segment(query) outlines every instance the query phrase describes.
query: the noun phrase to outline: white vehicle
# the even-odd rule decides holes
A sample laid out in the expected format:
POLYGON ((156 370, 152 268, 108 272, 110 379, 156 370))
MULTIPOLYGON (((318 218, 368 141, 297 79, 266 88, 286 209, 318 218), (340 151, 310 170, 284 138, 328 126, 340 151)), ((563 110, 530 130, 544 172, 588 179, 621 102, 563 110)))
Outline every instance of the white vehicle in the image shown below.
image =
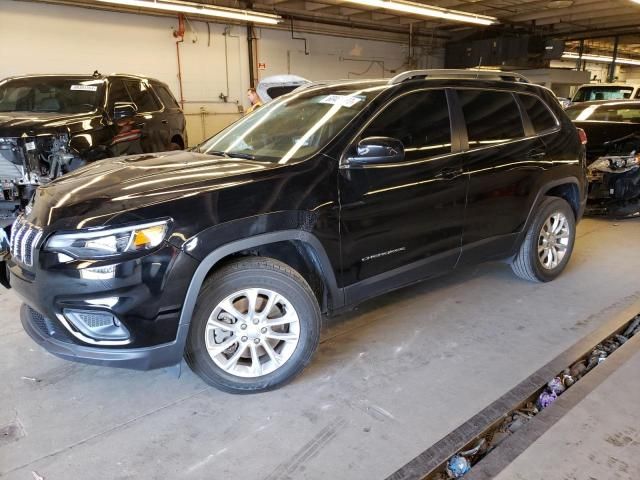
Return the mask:
POLYGON ((586 84, 579 87, 572 99, 572 103, 591 101, 604 100, 636 99, 640 99, 640 84, 616 83, 601 83, 599 84, 586 84))

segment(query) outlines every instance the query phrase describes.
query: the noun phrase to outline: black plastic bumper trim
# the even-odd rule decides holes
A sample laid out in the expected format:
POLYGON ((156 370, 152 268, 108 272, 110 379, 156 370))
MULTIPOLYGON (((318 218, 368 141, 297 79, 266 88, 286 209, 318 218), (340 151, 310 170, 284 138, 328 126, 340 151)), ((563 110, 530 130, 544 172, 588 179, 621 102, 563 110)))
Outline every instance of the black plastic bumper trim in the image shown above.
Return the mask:
POLYGON ((50 353, 64 359, 89 364, 143 370, 148 370, 176 365, 181 362, 186 338, 189 330, 189 325, 179 325, 176 341, 150 347, 138 348, 108 348, 90 347, 76 344, 64 343, 46 336, 31 324, 27 305, 23 304, 20 311, 22 326, 32 339, 50 353))

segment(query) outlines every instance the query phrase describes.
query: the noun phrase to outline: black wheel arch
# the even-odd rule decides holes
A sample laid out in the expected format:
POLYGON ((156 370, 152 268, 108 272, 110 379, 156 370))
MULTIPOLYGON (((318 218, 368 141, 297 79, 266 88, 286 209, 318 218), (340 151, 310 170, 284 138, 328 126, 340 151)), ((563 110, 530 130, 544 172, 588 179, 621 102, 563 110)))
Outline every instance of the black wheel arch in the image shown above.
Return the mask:
POLYGON ((284 230, 257 235, 233 241, 217 248, 204 257, 193 275, 184 300, 179 325, 189 325, 201 287, 209 275, 218 267, 238 257, 250 255, 254 252, 281 260, 277 255, 268 255, 272 252, 276 252, 276 247, 284 242, 304 249, 300 253, 307 256, 306 258, 311 264, 323 284, 324 302, 320 298, 320 303, 323 310, 341 308, 344 304, 343 292, 338 288, 334 270, 322 244, 313 234, 300 230, 284 230))
POLYGON ((552 180, 545 183, 538 189, 530 208, 523 228, 519 234, 516 244, 518 247, 523 240, 531 224, 535 217, 535 213, 546 196, 554 196, 562 198, 569 203, 575 215, 576 223, 578 223, 583 214, 586 202, 586 188, 582 185, 578 178, 572 176, 552 180))

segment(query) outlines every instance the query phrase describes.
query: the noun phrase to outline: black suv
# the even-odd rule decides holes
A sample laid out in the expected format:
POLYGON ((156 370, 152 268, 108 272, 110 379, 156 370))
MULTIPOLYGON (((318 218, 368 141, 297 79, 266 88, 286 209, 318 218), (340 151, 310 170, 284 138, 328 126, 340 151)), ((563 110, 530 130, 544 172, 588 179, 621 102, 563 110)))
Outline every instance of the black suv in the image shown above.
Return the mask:
POLYGON ((508 260, 519 277, 534 281, 551 281, 565 268, 573 249, 576 224, 585 206, 585 151, 579 135, 551 92, 505 73, 470 73, 413 71, 390 80, 345 82, 305 87, 270 102, 190 151, 124 157, 96 162, 39 188, 24 215, 13 224, 8 265, 10 283, 25 301, 21 319, 28 334, 49 351, 64 358, 91 363, 145 369, 177 365, 183 357, 206 382, 227 391, 243 393, 276 388, 304 369, 318 344, 322 313, 334 314, 374 296, 481 260, 508 260))
POLYGON ((103 76, 96 72, 92 75, 34 75, 8 78, 0 81, 0 180, 2 187, 0 210, 0 223, 11 223, 10 217, 26 203, 38 185, 44 184, 91 161, 128 154, 155 152, 184 148, 186 144, 185 118, 179 105, 166 85, 156 80, 128 75, 115 75, 103 76))

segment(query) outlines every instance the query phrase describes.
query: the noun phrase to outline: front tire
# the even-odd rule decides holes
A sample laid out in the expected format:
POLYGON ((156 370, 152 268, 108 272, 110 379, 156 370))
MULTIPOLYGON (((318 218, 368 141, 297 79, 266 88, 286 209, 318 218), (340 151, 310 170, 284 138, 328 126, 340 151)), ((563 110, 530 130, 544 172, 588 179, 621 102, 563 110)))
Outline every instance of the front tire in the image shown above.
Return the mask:
POLYGON ((309 362, 319 343, 321 315, 315 295, 303 277, 284 263, 268 258, 253 257, 239 260, 221 269, 206 281, 199 295, 192 320, 186 348, 185 357, 192 370, 208 384, 230 393, 255 393, 277 388, 292 380, 309 362))
POLYGON ((512 269, 516 275, 526 280, 537 282, 547 282, 556 278, 564 269, 569 260, 574 246, 576 229, 575 217, 572 208, 564 199, 556 197, 546 197, 541 203, 516 256, 511 265, 512 269))

